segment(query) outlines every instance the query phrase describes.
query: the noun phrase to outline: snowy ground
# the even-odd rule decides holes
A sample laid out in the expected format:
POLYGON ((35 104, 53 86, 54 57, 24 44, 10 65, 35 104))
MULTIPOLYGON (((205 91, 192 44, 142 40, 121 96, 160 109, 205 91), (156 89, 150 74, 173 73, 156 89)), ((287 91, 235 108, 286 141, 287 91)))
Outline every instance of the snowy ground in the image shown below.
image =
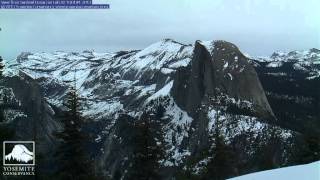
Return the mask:
POLYGON ((250 174, 234 178, 228 179, 231 180, 320 180, 320 161, 315 162, 310 164, 294 166, 265 171, 250 174))

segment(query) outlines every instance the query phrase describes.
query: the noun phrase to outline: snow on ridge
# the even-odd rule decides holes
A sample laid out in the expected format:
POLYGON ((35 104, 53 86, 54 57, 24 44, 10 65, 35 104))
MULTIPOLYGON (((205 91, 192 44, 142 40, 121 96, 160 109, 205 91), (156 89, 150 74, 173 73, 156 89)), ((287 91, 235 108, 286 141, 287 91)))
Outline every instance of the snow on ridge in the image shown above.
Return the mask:
POLYGON ((173 40, 167 39, 160 41, 153 44, 152 44, 146 48, 142 50, 138 53, 140 56, 143 55, 147 55, 151 53, 155 53, 161 51, 165 51, 171 53, 175 53, 181 49, 181 47, 186 46, 186 45, 179 43, 173 40))
POLYGON ((225 70, 228 66, 229 65, 228 62, 226 62, 223 67, 223 70, 225 70))
MULTIPOLYGON (((166 40, 154 44, 141 51, 129 52, 125 58, 114 56, 118 54, 104 53, 98 53, 89 51, 85 51, 81 53, 68 53, 64 52, 44 53, 28 53, 24 55, 22 61, 18 61, 15 74, 18 75, 19 70, 24 72, 34 79, 38 79, 42 78, 42 85, 51 87, 52 81, 63 86, 70 86, 75 76, 77 88, 81 97, 85 99, 86 108, 83 114, 85 116, 96 116, 103 119, 103 111, 113 111, 106 116, 111 116, 124 106, 120 104, 111 100, 105 103, 101 102, 96 102, 105 108, 99 108, 92 104, 95 99, 100 99, 107 98, 111 95, 101 94, 100 88, 105 90, 106 86, 105 82, 110 82, 109 89, 116 92, 124 90, 129 95, 135 96, 135 89, 139 89, 134 83, 140 79, 138 77, 136 81, 122 79, 124 71, 130 70, 130 63, 134 63, 147 58, 154 62, 159 62, 152 67, 159 68, 166 75, 174 71, 174 69, 182 66, 186 66, 189 62, 192 51, 192 46, 184 45, 170 40, 166 40), (168 65, 164 66, 167 62, 176 65, 167 69, 168 65), (143 53, 150 55, 150 57, 140 57, 143 53), (157 50, 160 54, 158 57, 153 55, 157 50), (173 63, 170 60, 175 59, 173 63), (129 81, 122 83, 122 81, 129 81), (99 82, 94 84, 92 82, 99 82)), ((138 83, 141 87, 137 98, 144 96, 149 96, 148 100, 169 95, 173 80, 153 95, 156 85, 148 86, 138 83)), ((46 98, 55 105, 61 106, 65 94, 58 93, 46 98)))
POLYGON ((287 63, 292 63, 292 66, 294 70, 306 73, 308 73, 308 77, 305 78, 309 80, 314 79, 320 77, 320 71, 319 67, 320 63, 320 50, 313 48, 313 49, 296 51, 284 52, 278 51, 273 53, 271 56, 267 57, 257 56, 259 57, 253 58, 258 61, 267 63, 266 66, 268 68, 280 68, 287 63))
POLYGON ((276 62, 271 62, 265 67, 276 68, 281 67, 283 64, 283 62, 279 61, 274 61, 276 62))
POLYGON ((154 93, 154 92, 156 88, 156 84, 151 84, 153 85, 145 86, 141 86, 140 92, 137 98, 139 98, 145 96, 149 94, 154 93))
POLYGON ((202 45, 208 50, 211 55, 214 49, 215 43, 215 42, 216 41, 197 41, 202 45))
POLYGON ((161 73, 166 74, 172 74, 170 73, 175 72, 175 70, 167 68, 161 68, 161 73))
MULTIPOLYGON (((175 69, 189 64, 193 51, 193 46, 180 43, 170 39, 166 39, 153 44, 140 51, 136 51, 128 52, 129 56, 129 59, 125 58, 123 60, 121 56, 117 57, 118 53, 98 53, 93 51, 73 52, 56 51, 51 53, 39 52, 41 53, 24 53, 19 56, 16 61, 20 63, 18 68, 28 70, 31 75, 31 71, 39 71, 47 77, 53 75, 57 79, 57 75, 61 76, 61 72, 73 69, 80 63, 88 62, 85 68, 98 65, 96 64, 103 60, 103 69, 116 68, 120 67, 123 73, 133 69, 137 69, 137 75, 141 71, 145 69, 158 70, 164 67, 169 67, 175 69), (50 75, 49 71, 54 72, 54 73, 50 75)), ((42 77, 41 74, 37 74, 38 78, 42 77)), ((15 74, 11 71, 6 74, 15 74)))
POLYGON ((121 111, 122 108, 123 110, 123 104, 119 103, 121 102, 117 100, 112 100, 110 101, 105 101, 89 102, 90 104, 88 105, 90 106, 85 109, 84 108, 83 115, 89 117, 91 117, 93 114, 95 118, 100 119, 106 117, 110 118, 114 118, 117 112, 121 111))
POLYGON ((69 53, 57 51, 53 53, 37 53, 31 54, 27 56, 28 60, 22 61, 19 65, 19 69, 24 71, 31 75, 31 77, 36 78, 49 77, 54 78, 60 81, 60 82, 71 81, 75 78, 73 77, 76 76, 78 86, 81 87, 88 77, 92 66, 96 64, 95 60, 90 61, 96 54, 100 58, 106 57, 111 58, 109 53, 100 54, 96 53, 92 53, 92 56, 87 56, 88 52, 76 53, 69 53))
POLYGON ((168 83, 164 86, 164 87, 159 90, 154 94, 147 99, 146 102, 147 103, 154 99, 156 99, 160 97, 164 97, 169 95, 170 92, 173 85, 173 80, 172 80, 168 83))
POLYGON ((180 67, 184 67, 189 66, 187 65, 191 62, 191 58, 188 57, 188 58, 183 59, 176 62, 174 62, 170 64, 169 63, 169 68, 171 68, 175 69, 180 67))
POLYGON ((6 76, 10 77, 15 76, 19 73, 20 65, 20 64, 15 61, 5 61, 5 67, 7 68, 4 68, 3 75, 6 76))
MULTIPOLYGON (((208 123, 207 129, 209 134, 210 134, 214 133, 214 129, 217 125, 217 120, 219 123, 219 130, 224 134, 227 141, 227 142, 238 135, 243 134, 249 132, 253 133, 254 138, 255 137, 260 134, 263 133, 264 130, 270 126, 266 123, 261 122, 257 119, 259 118, 249 116, 241 115, 235 115, 224 112, 220 110, 215 109, 214 107, 210 106, 207 113, 208 123)), ((292 132, 288 130, 280 130, 279 128, 279 137, 285 140, 291 137, 292 137, 292 132)))
POLYGON ((189 116, 187 112, 179 108, 172 97, 170 97, 169 103, 166 108, 165 115, 167 117, 169 117, 170 121, 167 125, 163 128, 166 133, 164 138, 165 142, 169 145, 170 148, 166 150, 166 154, 168 154, 172 155, 170 158, 161 162, 164 166, 178 166, 183 160, 186 156, 190 156, 192 154, 187 150, 189 149, 181 149, 180 145, 182 144, 183 139, 189 136, 189 132, 193 119, 189 116))
MULTIPOLYGON (((131 56, 128 60, 120 62, 123 66, 121 67, 127 72, 131 70, 136 70, 136 77, 140 77, 139 76, 143 70, 158 70, 162 68, 169 63, 171 63, 174 61, 184 61, 188 58, 192 56, 192 52, 193 47, 191 46, 182 44, 172 40, 167 39, 153 44, 131 56)), ((182 67, 186 63, 180 63, 182 67)))
POLYGON ((316 63, 320 61, 320 50, 315 49, 311 49, 307 50, 302 50, 286 51, 278 51, 274 52, 271 56, 257 56, 252 58, 262 62, 282 61, 285 62, 292 60, 303 61, 312 61, 316 62, 316 63))

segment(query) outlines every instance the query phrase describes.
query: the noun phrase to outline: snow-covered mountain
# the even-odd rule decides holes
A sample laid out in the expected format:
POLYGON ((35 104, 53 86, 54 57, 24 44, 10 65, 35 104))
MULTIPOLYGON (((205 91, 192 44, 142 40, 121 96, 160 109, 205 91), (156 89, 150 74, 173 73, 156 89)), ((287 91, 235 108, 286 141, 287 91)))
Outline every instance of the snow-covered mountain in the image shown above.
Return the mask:
MULTIPOLYGON (((22 53, 5 71, 6 76, 2 83, 7 89, 11 89, 17 99, 21 104, 27 117, 10 120, 20 128, 24 126, 32 126, 33 121, 28 119, 36 119, 41 115, 38 132, 43 137, 41 151, 50 154, 47 148, 48 144, 55 146, 53 132, 57 129, 62 128, 59 121, 54 118, 63 108, 63 102, 69 87, 73 85, 74 78, 83 106, 82 115, 93 122, 88 128, 94 135, 96 140, 90 148, 96 160, 97 171, 104 175, 113 177, 120 174, 122 178, 126 179, 134 153, 135 144, 131 138, 139 131, 135 127, 135 123, 141 121, 141 118, 146 116, 152 121, 153 137, 157 145, 165 150, 159 162, 161 166, 160 174, 169 179, 187 170, 191 170, 196 177, 208 172, 206 170, 214 157, 214 149, 213 137, 217 131, 217 126, 226 143, 237 153, 238 164, 233 173, 237 175, 262 169, 257 162, 264 160, 257 154, 264 151, 277 155, 271 162, 280 166, 287 162, 286 150, 295 132, 288 128, 283 128, 277 115, 265 92, 265 82, 260 80, 264 72, 259 69, 263 63, 268 64, 273 62, 257 61, 251 60, 244 56, 236 46, 228 42, 222 41, 197 41, 192 45, 186 45, 170 39, 166 39, 151 45, 143 50, 123 51, 112 53, 98 53, 91 51, 86 51, 79 53, 58 52, 48 53, 22 53), (274 137, 279 139, 274 143, 274 137)), ((21 137, 31 137, 32 133, 19 131, 21 137)))
POLYGON ((33 152, 30 152, 25 146, 21 144, 18 144, 13 147, 12 152, 5 156, 5 160, 12 161, 10 160, 15 160, 19 162, 22 162, 26 163, 33 160, 34 156, 33 152))
POLYGON ((319 113, 320 107, 320 50, 314 48, 302 51, 280 52, 275 52, 269 57, 260 57, 253 61, 260 80, 263 86, 272 109, 281 124, 288 128, 297 130, 298 131, 306 133, 310 133, 316 136, 320 134, 319 127, 320 129, 319 113))
MULTIPOLYGON (((288 66, 294 71, 304 74, 307 74, 307 79, 314 79, 320 77, 320 50, 315 48, 311 49, 302 51, 280 52, 275 52, 269 57, 260 57, 254 58, 258 61, 263 62, 265 63, 261 63, 267 68, 269 68, 273 70, 273 71, 277 69, 282 69, 288 66)), ((269 72, 274 76, 283 76, 287 73, 285 72, 279 72, 275 73, 269 72)))
MULTIPOLYGON (((134 96, 138 99, 143 99, 149 94, 161 89, 159 85, 157 86, 156 78, 161 77, 169 77, 162 82, 162 86, 166 85, 170 86, 170 74, 180 67, 185 66, 189 63, 192 52, 192 47, 184 45, 169 40, 166 40, 156 43, 141 51, 137 51, 99 54, 94 52, 86 51, 82 53, 72 53, 56 52, 51 54, 45 53, 39 53, 33 54, 25 53, 20 55, 17 60, 19 63, 19 70, 27 74, 36 79, 42 79, 43 86, 46 87, 46 94, 52 104, 60 106, 65 94, 66 87, 72 82, 75 75, 77 80, 77 86, 82 97, 87 100, 86 105, 88 106, 84 112, 84 116, 90 116, 95 118, 112 117, 119 111, 124 109, 124 104, 119 100, 120 96, 134 96), (51 90, 56 88, 60 85, 61 91, 51 90), (115 95, 120 92, 122 95, 115 95)), ((149 97, 148 101, 156 97, 149 97)), ((129 107, 127 111, 131 111, 129 107)))
MULTIPOLYGON (((22 53, 17 59, 18 64, 16 66, 20 72, 40 81, 45 89, 46 96, 52 104, 60 106, 62 101, 67 86, 76 78, 77 86, 83 98, 89 102, 86 103, 87 107, 83 115, 94 116, 100 118, 107 116, 112 117, 117 111, 125 109, 130 113, 136 113, 136 106, 130 108, 130 103, 121 103, 120 97, 134 101, 141 100, 140 106, 142 107, 152 100, 162 96, 168 95, 173 84, 174 77, 177 71, 189 65, 190 67, 194 51, 202 48, 208 51, 212 55, 218 52, 229 51, 224 48, 214 50, 214 42, 198 42, 194 46, 181 44, 172 40, 166 39, 150 46, 140 51, 134 51, 111 53, 98 53, 87 51, 80 53, 67 53, 63 52, 47 53, 22 53), (109 114, 104 113, 108 110, 109 114)), ((222 76, 221 83, 229 82, 228 84, 233 81, 238 82, 238 77, 247 72, 252 70, 251 66, 239 58, 246 58, 235 53, 229 56, 214 60, 221 69, 218 76, 222 76)), ((263 106, 267 111, 271 111, 263 95, 260 99, 254 100, 261 97, 255 97, 251 100, 232 97, 228 98, 228 102, 241 105, 263 106)), ((248 91, 244 92, 239 92, 245 95, 248 91)), ((229 87, 231 91, 235 87, 229 87)), ((224 44, 219 42, 215 42, 217 44, 224 44)))

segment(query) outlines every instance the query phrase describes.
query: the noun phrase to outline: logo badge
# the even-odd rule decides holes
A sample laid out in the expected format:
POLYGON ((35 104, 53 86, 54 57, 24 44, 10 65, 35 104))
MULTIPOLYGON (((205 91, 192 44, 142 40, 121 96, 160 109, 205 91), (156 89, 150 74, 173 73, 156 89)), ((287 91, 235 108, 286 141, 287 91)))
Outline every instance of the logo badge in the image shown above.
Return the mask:
POLYGON ((16 166, 31 165, 35 165, 35 143, 32 141, 4 141, 3 144, 3 165, 12 165, 16 166))
POLYGON ((8 176, 34 175, 35 173, 35 142, 33 141, 4 141, 3 144, 3 175, 8 176))

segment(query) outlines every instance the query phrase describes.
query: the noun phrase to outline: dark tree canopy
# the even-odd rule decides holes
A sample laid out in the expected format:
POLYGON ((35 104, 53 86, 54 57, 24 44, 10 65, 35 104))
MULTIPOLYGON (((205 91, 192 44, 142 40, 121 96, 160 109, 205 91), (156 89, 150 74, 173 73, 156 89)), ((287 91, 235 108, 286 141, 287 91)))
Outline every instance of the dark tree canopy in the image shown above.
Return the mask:
POLYGON ((65 178, 73 180, 74 179, 78 180, 94 179, 93 164, 90 159, 85 150, 85 146, 88 141, 89 136, 82 130, 84 123, 84 118, 81 117, 80 107, 81 107, 78 94, 76 90, 73 86, 67 94, 67 98, 64 104, 67 109, 63 114, 61 118, 64 127, 62 131, 56 133, 57 138, 61 140, 59 148, 58 146, 57 156, 59 163, 58 172, 63 179, 65 178))
POLYGON ((148 114, 144 113, 138 121, 134 125, 136 135, 132 138, 135 143, 132 160, 132 165, 130 171, 132 172, 128 176, 129 179, 146 180, 156 180, 161 178, 158 172, 160 167, 159 161, 163 156, 164 151, 161 146, 157 144, 155 137, 155 128, 152 126, 155 121, 155 117, 148 114))

